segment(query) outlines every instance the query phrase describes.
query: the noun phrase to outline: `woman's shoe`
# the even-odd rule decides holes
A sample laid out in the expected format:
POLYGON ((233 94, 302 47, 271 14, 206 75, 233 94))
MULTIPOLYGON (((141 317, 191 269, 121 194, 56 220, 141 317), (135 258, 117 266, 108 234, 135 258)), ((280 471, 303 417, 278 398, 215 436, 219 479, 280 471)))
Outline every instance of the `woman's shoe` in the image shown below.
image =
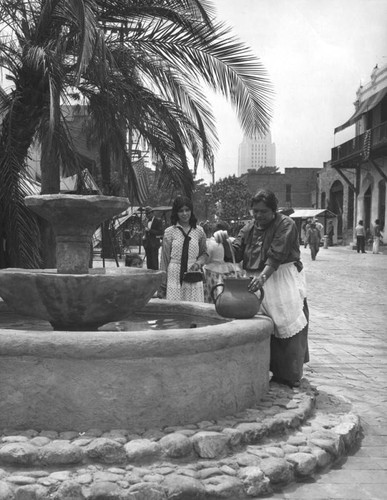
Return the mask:
POLYGON ((295 388, 300 387, 300 381, 289 381, 273 376, 270 381, 270 382, 274 382, 282 385, 286 385, 291 388, 295 388))

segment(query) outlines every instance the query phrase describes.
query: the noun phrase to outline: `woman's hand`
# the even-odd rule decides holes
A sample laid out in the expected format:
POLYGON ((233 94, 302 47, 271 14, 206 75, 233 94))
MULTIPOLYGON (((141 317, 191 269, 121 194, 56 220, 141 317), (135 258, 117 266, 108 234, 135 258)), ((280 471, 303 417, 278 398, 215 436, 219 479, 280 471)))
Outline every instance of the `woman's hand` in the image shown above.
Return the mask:
POLYGON ((251 277, 251 280, 249 285, 248 288, 249 291, 254 292, 258 291, 261 287, 262 288, 266 280, 266 275, 262 274, 260 276, 256 277, 251 277))
POLYGON ((189 269, 189 271, 200 271, 201 269, 201 267, 199 263, 195 262, 189 269))

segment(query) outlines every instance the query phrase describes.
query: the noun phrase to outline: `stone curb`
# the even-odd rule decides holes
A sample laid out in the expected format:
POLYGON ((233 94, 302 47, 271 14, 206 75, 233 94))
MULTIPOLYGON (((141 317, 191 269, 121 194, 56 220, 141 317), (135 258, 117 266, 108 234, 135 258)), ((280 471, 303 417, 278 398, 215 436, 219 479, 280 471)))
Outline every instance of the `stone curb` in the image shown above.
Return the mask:
POLYGON ((292 389, 272 383, 269 392, 254 408, 214 421, 176 427, 130 432, 121 429, 106 431, 93 429, 86 432, 22 431, 3 430, 0 439, 0 500, 170 500, 229 498, 235 500, 269 495, 278 488, 292 481, 310 476, 327 467, 350 450, 360 438, 360 419, 348 410, 348 404, 336 398, 329 406, 304 379, 299 389, 292 389))

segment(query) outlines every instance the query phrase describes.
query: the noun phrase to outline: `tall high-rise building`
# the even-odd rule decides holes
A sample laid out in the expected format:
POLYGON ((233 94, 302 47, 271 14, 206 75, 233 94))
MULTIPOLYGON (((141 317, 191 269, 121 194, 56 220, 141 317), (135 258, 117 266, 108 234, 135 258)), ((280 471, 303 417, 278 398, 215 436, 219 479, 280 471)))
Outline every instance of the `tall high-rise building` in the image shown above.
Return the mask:
POLYGON ((275 143, 272 142, 271 133, 270 131, 263 135, 258 135, 253 138, 249 138, 245 136, 242 142, 239 146, 238 157, 238 176, 248 172, 249 169, 258 169, 261 167, 272 167, 276 166, 276 148, 275 143))

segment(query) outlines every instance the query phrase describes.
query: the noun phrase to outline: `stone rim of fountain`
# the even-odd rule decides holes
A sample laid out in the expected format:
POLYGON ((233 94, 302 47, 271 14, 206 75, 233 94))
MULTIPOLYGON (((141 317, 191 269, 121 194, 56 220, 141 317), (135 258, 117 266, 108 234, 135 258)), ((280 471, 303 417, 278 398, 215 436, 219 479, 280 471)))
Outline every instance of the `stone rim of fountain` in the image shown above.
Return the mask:
MULTIPOLYGON (((269 378, 269 339, 272 329, 272 321, 266 317, 254 319, 225 321, 217 315, 211 304, 199 304, 196 312, 202 319, 205 314, 221 319, 220 324, 168 330, 152 330, 137 332, 107 331, 103 330, 84 332, 0 330, 0 339, 4 377, 4 398, 0 404, 0 426, 8 426, 19 420, 19 428, 28 427, 70 429, 74 426, 80 430, 105 424, 111 428, 131 428, 140 420, 148 428, 160 424, 184 422, 191 418, 204 419, 236 411, 258 400, 267 389, 269 378), (15 390, 24 395, 20 401, 10 401, 7 395, 15 390), (21 374, 28 364, 30 376, 26 381, 21 374), (24 357, 23 369, 20 373, 17 368, 24 357), (155 408, 144 416, 144 408, 155 408), (111 399, 109 406, 104 403, 111 399)), ((167 308, 174 313, 192 313, 192 303, 176 304, 167 300, 153 299, 144 309, 156 312, 167 308)))

